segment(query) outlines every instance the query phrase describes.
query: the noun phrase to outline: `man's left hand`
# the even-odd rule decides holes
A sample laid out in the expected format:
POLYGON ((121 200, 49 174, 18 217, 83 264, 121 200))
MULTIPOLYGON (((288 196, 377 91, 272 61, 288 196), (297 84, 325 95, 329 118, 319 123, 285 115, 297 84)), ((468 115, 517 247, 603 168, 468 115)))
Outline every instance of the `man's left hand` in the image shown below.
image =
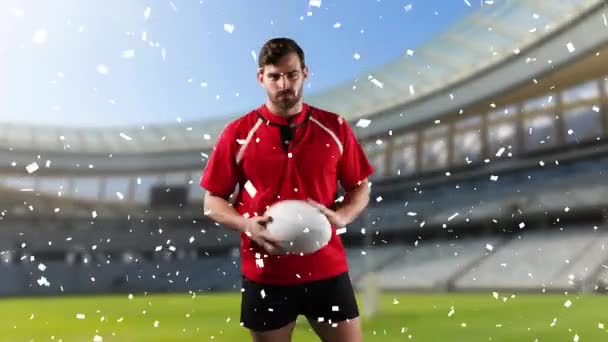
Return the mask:
POLYGON ((345 217, 338 212, 330 209, 319 203, 311 199, 308 199, 307 202, 315 207, 321 211, 328 219, 331 224, 339 228, 346 226, 349 223, 346 217, 345 217))

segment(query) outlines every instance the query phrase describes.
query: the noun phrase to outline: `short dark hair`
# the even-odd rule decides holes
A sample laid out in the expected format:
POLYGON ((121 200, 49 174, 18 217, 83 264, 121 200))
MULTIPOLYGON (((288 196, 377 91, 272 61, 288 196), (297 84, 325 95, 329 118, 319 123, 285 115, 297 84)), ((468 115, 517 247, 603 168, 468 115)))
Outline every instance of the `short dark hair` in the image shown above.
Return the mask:
POLYGON ((294 52, 298 55, 303 69, 305 66, 305 59, 303 50, 295 41, 289 38, 280 37, 282 38, 274 38, 267 41, 260 50, 258 61, 258 65, 260 69, 267 65, 276 65, 280 59, 289 54, 294 52))

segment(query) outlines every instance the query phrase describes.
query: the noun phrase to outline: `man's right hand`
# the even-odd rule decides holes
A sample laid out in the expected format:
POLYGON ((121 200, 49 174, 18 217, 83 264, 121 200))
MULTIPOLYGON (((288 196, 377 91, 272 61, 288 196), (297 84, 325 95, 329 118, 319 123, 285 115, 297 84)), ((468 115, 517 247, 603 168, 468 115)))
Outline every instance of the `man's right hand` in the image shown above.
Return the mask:
POLYGON ((283 241, 270 234, 266 227, 266 223, 272 222, 272 218, 268 216, 258 216, 246 219, 243 230, 246 235, 253 240, 256 244, 270 255, 274 255, 283 254, 284 252, 280 245, 283 241))

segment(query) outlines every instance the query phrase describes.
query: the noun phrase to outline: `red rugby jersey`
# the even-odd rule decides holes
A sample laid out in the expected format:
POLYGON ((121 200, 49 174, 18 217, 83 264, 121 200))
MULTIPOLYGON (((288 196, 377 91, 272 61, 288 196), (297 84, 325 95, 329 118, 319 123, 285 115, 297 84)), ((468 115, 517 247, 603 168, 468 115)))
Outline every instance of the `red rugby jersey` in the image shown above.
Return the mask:
MULTIPOLYGON (((226 197, 232 194, 237 184, 240 186, 233 205, 241 215, 248 217, 264 215, 267 208, 274 203, 282 200, 293 199, 305 200, 310 198, 330 208, 334 208, 339 182, 346 191, 353 189, 374 171, 348 123, 336 114, 303 104, 303 111, 289 120, 270 112, 265 105, 229 123, 224 129, 215 145, 201 179, 200 185, 213 193, 226 197), (287 148, 283 146, 280 125, 294 125, 292 140, 287 148)), ((336 232, 336 227, 332 227, 332 236, 329 243, 317 252, 305 255, 264 256, 263 252, 246 234, 241 234, 241 262, 243 275, 253 281, 269 284, 292 284, 328 278, 348 270, 345 248, 336 232)))

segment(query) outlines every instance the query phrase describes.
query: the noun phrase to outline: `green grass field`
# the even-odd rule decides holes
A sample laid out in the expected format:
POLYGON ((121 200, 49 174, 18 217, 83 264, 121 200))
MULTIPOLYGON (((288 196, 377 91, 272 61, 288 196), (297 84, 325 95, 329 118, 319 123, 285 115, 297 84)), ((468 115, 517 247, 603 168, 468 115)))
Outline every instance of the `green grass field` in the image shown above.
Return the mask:
MULTIPOLYGON (((577 334, 580 341, 608 341, 608 296, 588 296, 547 294, 537 295, 502 293, 496 299, 491 293, 473 294, 432 294, 386 293, 381 296, 379 313, 372 320, 363 319, 365 341, 551 341, 576 341, 577 334), (571 306, 564 305, 569 299, 571 306)), ((0 299, 0 341, 93 341, 97 334, 105 341, 248 341, 248 332, 239 326, 239 294, 161 295, 136 295, 131 300, 127 295, 109 296, 0 299), (85 319, 78 319, 77 314, 83 314, 85 319)), ((293 341, 318 341, 303 318, 298 323, 293 341)))

